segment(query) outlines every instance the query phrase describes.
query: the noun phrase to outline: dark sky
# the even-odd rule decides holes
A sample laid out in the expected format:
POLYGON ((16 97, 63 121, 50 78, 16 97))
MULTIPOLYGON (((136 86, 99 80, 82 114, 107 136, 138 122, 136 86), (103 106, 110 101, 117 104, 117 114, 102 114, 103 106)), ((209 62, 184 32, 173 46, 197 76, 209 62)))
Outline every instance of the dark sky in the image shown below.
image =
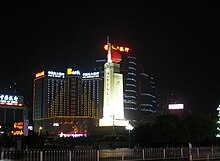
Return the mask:
POLYGON ((24 90, 30 92, 24 92, 25 97, 30 98, 31 96, 27 94, 32 92, 33 79, 36 72, 46 69, 57 70, 64 70, 70 66, 82 70, 90 70, 93 66, 95 59, 101 57, 105 52, 102 47, 106 42, 107 35, 109 35, 112 43, 120 45, 129 46, 131 51, 138 59, 142 65, 146 73, 151 74, 155 79, 158 85, 158 89, 169 89, 177 92, 183 101, 190 109, 199 111, 210 112, 215 111, 220 101, 220 78, 219 55, 219 35, 218 31, 219 11, 220 1, 216 0, 199 1, 195 0, 191 1, 170 0, 124 1, 114 1, 92 0, 94 1, 48 2, 40 2, 34 3, 18 1, 16 4, 6 0, 1 6, 0 45, 1 60, 0 77, 0 91, 6 91, 12 83, 17 82, 23 86, 24 90))

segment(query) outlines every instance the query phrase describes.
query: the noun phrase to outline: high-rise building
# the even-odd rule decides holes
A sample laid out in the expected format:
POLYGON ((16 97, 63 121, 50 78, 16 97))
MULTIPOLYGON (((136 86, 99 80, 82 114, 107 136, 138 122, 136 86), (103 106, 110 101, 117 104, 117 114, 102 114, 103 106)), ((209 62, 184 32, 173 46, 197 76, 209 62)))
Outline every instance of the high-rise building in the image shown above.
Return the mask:
POLYGON ((66 107, 65 102, 65 73, 63 72, 47 71, 44 71, 37 73, 34 80, 33 99, 33 112, 34 130, 39 133, 41 129, 42 131, 42 126, 44 131, 49 131, 52 129, 52 125, 51 118, 55 118, 59 116, 65 116, 68 112, 65 107, 66 107))
POLYGON ((153 123, 157 117, 158 116, 157 109, 158 111, 157 104, 157 100, 156 85, 153 77, 147 74, 142 70, 142 72, 140 72, 139 79, 139 89, 140 97, 139 95, 140 113, 140 118, 141 122, 146 123, 153 123))
POLYGON ((75 71, 68 67, 66 75, 64 72, 43 71, 36 74, 36 78, 34 80, 34 101, 33 108, 34 128, 35 132, 42 133, 46 133, 55 135, 59 134, 63 135, 80 136, 88 133, 95 128, 94 127, 98 125, 98 120, 101 116, 102 111, 102 102, 103 102, 101 98, 103 94, 102 92, 103 84, 102 78, 99 76, 99 72, 95 72, 83 73, 81 74, 79 70, 75 70, 75 71))
POLYGON ((139 74, 138 61, 137 63, 136 57, 129 55, 123 55, 122 68, 123 69, 121 69, 124 76, 124 101, 125 117, 130 120, 132 121, 136 121, 140 120, 139 115, 139 74))

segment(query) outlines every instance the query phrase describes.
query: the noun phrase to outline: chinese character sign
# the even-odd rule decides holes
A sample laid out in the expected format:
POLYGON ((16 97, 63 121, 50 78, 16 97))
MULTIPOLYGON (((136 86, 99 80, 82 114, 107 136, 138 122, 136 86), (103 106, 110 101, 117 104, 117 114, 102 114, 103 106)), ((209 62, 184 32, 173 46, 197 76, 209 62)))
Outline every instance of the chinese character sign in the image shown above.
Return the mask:
POLYGON ((23 106, 23 97, 21 96, 12 95, 4 94, 0 94, 0 105, 15 106, 23 106))

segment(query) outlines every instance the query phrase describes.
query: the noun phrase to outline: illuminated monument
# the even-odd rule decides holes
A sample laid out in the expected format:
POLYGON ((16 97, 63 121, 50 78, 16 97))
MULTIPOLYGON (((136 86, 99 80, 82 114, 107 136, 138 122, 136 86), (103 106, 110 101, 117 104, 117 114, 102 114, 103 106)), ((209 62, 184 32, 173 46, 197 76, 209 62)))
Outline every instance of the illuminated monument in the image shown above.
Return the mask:
POLYGON ((108 40, 107 43, 107 48, 108 52, 107 57, 107 61, 104 65, 104 100, 103 113, 103 117, 99 122, 99 126, 128 126, 129 122, 129 121, 124 118, 124 113, 123 92, 123 76, 120 72, 120 66, 119 62, 121 61, 121 55, 114 48, 108 40))

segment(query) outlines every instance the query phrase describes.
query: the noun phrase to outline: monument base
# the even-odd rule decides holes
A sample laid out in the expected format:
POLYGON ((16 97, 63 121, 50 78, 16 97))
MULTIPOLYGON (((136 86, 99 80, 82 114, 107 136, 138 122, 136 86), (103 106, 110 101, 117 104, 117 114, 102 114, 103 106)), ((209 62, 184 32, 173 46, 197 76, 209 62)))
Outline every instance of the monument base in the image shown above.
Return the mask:
POLYGON ((111 120, 113 119, 111 118, 103 118, 99 120, 99 126, 125 126, 125 127, 129 125, 129 121, 124 119, 111 120))

